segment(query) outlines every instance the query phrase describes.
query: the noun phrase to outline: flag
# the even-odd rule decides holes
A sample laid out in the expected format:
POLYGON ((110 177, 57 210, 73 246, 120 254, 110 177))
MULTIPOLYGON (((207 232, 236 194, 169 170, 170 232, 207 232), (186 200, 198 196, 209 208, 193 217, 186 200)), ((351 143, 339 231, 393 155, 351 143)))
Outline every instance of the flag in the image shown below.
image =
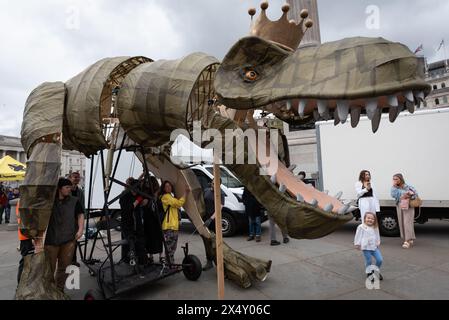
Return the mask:
POLYGON ((423 51, 424 47, 423 49, 423 44, 422 44, 415 50, 414 54, 416 54, 421 51, 423 51))
POLYGON ((444 39, 443 39, 440 44, 437 50, 436 49, 437 53, 445 44, 444 39))

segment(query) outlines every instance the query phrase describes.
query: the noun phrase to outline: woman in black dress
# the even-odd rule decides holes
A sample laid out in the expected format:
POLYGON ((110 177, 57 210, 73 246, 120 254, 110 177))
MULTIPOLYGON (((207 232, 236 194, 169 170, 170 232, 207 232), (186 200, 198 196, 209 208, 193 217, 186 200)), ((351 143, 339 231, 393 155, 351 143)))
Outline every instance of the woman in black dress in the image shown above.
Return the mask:
POLYGON ((163 236, 157 208, 157 199, 160 186, 156 178, 152 176, 150 179, 150 185, 144 186, 144 192, 154 196, 150 199, 144 199, 141 205, 143 213, 144 227, 145 241, 145 245, 147 252, 149 255, 149 262, 152 263, 154 262, 153 257, 154 254, 159 254, 160 261, 163 250, 163 236))

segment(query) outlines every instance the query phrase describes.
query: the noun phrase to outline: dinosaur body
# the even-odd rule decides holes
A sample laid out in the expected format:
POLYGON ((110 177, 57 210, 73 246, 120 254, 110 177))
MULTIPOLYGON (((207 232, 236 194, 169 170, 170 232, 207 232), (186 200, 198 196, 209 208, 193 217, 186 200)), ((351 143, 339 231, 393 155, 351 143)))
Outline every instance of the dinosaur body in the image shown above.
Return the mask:
MULTIPOLYGON (((290 123, 313 121, 318 118, 335 119, 336 124, 347 121, 349 113, 355 127, 364 107, 373 124, 373 130, 378 131, 381 112, 389 110, 392 122, 405 107, 411 111, 430 90, 422 79, 419 60, 405 46, 381 39, 353 38, 296 51, 276 42, 254 36, 239 40, 231 49, 222 63, 205 53, 195 53, 181 59, 156 61, 143 57, 123 57, 102 59, 66 83, 47 83, 39 87, 30 95, 25 109, 22 133, 22 143, 29 156, 28 169, 22 192, 21 219, 23 232, 33 237, 41 236, 47 227, 56 188, 61 148, 81 151, 88 157, 107 148, 113 153, 117 147, 115 134, 109 132, 125 132, 132 142, 144 148, 146 158, 140 157, 156 175, 161 167, 180 170, 171 164, 167 156, 152 152, 154 148, 169 150, 171 134, 174 130, 184 129, 187 135, 192 135, 194 122, 198 121, 203 129, 215 129, 219 132, 256 127, 251 114, 254 109, 263 109, 290 123), (211 106, 209 102, 218 96, 217 106, 211 106), (218 112, 218 103, 225 112, 218 112)), ((327 235, 352 219, 351 208, 337 199, 292 179, 292 175, 282 163, 268 176, 259 175, 260 163, 225 164, 257 198, 280 227, 292 237, 298 239, 316 239, 327 235)), ((263 281, 270 270, 271 261, 264 261, 243 255, 225 246, 224 259, 226 276, 243 287, 248 287, 255 281, 263 281)), ((200 193, 197 189, 186 203, 187 212, 198 231, 209 240, 208 249, 214 249, 214 236, 202 224, 204 209, 200 193)), ((187 171, 175 175, 183 184, 195 185, 195 177, 187 171)), ((17 298, 40 298, 22 290, 27 283, 21 283, 22 289, 17 291, 17 298)), ((268 149, 274 148, 273 143, 267 142, 268 149)), ((224 139, 220 143, 224 146, 228 143, 224 139)), ((244 159, 249 158, 245 149, 244 159)))

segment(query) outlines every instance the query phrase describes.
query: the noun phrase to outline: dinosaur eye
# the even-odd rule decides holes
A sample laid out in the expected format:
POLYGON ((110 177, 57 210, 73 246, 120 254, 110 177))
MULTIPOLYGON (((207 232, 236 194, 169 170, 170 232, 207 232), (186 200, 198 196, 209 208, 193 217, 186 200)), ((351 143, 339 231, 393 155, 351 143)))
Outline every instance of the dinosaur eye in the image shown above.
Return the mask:
POLYGON ((259 76, 259 74, 254 70, 247 70, 245 73, 245 81, 249 82, 253 82, 257 80, 259 76))

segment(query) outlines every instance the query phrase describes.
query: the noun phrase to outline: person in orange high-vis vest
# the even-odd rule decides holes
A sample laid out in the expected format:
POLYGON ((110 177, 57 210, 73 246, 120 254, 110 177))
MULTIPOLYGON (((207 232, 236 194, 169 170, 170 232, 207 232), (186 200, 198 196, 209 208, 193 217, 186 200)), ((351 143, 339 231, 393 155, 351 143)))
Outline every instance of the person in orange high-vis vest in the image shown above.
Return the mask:
POLYGON ((34 246, 32 240, 33 239, 27 238, 25 235, 24 236, 20 230, 21 219, 20 218, 19 210, 20 200, 17 204, 16 209, 16 213, 18 225, 18 237, 20 241, 20 250, 21 258, 19 264, 17 279, 18 283, 20 283, 21 273, 22 275, 24 264, 24 257, 31 254, 34 254, 34 246))

